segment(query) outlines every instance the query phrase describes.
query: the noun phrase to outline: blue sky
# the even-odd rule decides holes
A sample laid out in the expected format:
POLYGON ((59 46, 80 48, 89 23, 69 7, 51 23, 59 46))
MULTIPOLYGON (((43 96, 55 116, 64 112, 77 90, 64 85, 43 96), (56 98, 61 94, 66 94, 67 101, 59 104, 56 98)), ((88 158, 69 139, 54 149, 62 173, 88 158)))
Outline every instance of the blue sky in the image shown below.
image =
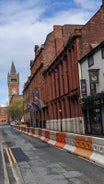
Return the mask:
POLYGON ((12 60, 14 61, 17 72, 20 74, 20 94, 22 94, 23 86, 27 79, 30 74, 30 60, 35 58, 34 51, 34 46, 43 44, 46 38, 47 34, 53 30, 53 25, 76 24, 85 24, 95 13, 100 7, 102 3, 102 0, 46 0, 0 0, 0 106, 8 105, 8 94, 7 75, 10 71, 12 60))

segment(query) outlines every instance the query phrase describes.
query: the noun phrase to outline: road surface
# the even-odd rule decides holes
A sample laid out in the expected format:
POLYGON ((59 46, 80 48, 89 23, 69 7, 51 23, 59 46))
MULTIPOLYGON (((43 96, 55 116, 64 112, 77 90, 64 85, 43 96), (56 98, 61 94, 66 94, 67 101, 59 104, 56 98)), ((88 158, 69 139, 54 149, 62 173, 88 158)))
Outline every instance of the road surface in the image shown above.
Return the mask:
POLYGON ((56 148, 49 144, 45 143, 38 139, 24 134, 13 129, 12 127, 8 126, 3 126, 5 127, 0 127, 0 184, 104 184, 104 168, 103 168, 81 158, 77 156, 63 150, 56 148))

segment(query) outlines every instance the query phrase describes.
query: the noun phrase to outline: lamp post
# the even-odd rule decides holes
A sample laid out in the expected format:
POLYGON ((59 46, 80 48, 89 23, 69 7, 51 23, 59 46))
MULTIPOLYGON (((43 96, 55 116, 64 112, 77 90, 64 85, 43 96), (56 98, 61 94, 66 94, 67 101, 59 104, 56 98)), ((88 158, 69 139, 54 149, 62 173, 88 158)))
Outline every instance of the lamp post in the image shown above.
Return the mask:
POLYGON ((60 115, 60 119, 61 117, 60 122, 60 130, 62 133, 62 109, 59 109, 60 115))

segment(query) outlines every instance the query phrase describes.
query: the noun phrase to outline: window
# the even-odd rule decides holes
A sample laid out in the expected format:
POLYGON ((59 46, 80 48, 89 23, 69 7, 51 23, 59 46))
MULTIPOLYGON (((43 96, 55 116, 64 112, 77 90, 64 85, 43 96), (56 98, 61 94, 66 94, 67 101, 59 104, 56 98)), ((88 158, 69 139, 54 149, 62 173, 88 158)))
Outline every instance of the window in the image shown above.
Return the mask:
POLYGON ((11 82, 17 82, 17 79, 11 79, 11 82))
POLYGON ((91 95, 96 94, 96 83, 90 83, 90 91, 91 95))
POLYGON ((92 66, 93 64, 94 66, 94 60, 93 55, 92 55, 88 57, 88 67, 92 66))
POLYGON ((90 69, 89 71, 89 75, 90 87, 90 91, 91 95, 95 94, 96 92, 96 84, 99 83, 99 69, 90 69))
POLYGON ((101 109, 99 108, 94 108, 90 110, 91 122, 92 134, 101 134, 102 132, 101 119, 101 109))
POLYGON ((104 45, 101 49, 102 58, 104 59, 104 45))

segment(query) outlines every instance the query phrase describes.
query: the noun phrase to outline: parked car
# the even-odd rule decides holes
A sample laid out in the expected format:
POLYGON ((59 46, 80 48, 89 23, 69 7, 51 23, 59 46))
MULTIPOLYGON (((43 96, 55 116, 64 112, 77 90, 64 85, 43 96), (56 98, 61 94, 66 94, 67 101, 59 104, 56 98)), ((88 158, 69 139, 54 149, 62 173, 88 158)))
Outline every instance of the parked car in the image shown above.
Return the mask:
POLYGON ((9 125, 13 126, 17 124, 17 122, 15 121, 13 121, 9 123, 11 124, 9 125))

